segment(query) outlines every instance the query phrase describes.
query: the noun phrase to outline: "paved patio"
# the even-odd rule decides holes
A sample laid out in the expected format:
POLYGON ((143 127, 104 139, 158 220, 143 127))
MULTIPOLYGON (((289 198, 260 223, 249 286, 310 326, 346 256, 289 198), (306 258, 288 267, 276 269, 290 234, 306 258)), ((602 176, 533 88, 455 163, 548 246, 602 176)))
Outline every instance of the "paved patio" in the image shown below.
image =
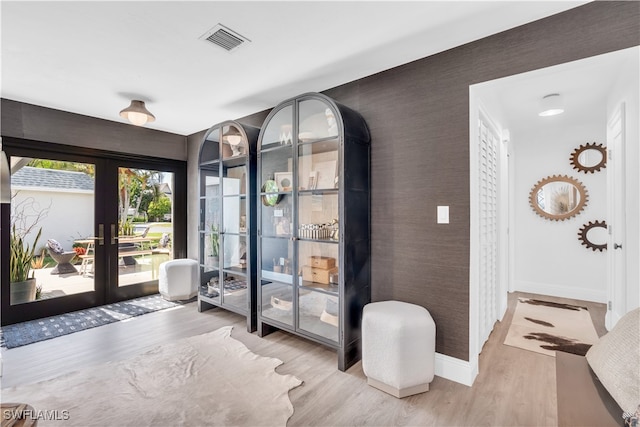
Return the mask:
MULTIPOLYGON (((42 286, 42 299, 60 297, 94 290, 94 275, 90 273, 84 276, 80 273, 80 264, 74 266, 78 269, 78 273, 66 274, 50 274, 55 266, 51 266, 47 268, 32 270, 35 274, 37 284, 42 286)), ((157 279, 159 264, 170 259, 169 253, 156 253, 152 255, 141 257, 136 257, 137 264, 128 266, 120 265, 119 269, 118 286, 126 286, 157 279)))

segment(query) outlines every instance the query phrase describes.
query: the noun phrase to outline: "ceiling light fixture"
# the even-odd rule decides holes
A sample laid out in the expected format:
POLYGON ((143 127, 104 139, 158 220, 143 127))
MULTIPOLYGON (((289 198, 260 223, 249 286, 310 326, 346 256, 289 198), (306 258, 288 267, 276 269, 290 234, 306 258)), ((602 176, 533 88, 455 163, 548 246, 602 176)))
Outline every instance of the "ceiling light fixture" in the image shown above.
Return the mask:
POLYGON ((544 117, 557 115, 563 113, 564 111, 563 103, 560 94, 556 93, 552 93, 543 97, 541 103, 541 110, 538 115, 544 117))
POLYGON ((152 122, 155 121, 155 117, 152 113, 147 110, 143 101, 137 100, 132 100, 130 105, 126 108, 120 111, 120 116, 128 120, 133 124, 137 126, 142 126, 148 122, 152 122))

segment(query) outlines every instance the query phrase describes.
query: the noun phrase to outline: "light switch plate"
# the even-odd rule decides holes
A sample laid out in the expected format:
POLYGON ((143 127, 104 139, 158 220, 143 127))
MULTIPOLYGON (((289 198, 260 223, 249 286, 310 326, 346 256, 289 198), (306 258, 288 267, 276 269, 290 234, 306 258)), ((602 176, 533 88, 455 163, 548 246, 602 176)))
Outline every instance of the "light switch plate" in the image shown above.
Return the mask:
POLYGON ((448 224, 449 222, 449 206, 437 206, 437 223, 440 224, 448 224))

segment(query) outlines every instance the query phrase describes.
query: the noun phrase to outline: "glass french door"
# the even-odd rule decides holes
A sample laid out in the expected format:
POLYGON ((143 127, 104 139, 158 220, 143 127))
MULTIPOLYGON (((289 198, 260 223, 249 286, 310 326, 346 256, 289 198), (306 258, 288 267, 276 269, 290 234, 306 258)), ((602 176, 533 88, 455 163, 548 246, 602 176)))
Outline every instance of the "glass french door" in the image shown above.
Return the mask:
POLYGON ((173 244, 172 239, 174 235, 173 217, 175 174, 169 170, 159 168, 155 165, 146 165, 140 162, 130 162, 126 163, 115 161, 108 164, 108 173, 117 173, 117 212, 109 211, 108 231, 109 277, 108 296, 110 300, 119 300, 154 293, 158 291, 158 271, 160 263, 173 259, 173 244))
POLYGON ((54 315, 158 292, 158 265, 178 255, 185 257, 185 198, 182 191, 176 191, 176 184, 185 187, 186 169, 183 164, 140 159, 132 160, 72 153, 68 150, 44 150, 3 141, 11 171, 11 203, 2 203, 2 325, 54 315), (180 225, 176 230, 176 217, 180 225))

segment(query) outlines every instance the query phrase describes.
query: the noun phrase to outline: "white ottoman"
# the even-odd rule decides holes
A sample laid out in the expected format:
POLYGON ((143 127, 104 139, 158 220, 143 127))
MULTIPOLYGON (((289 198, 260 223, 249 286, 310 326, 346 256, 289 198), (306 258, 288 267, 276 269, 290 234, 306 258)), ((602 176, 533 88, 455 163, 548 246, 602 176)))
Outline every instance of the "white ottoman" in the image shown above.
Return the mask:
POLYGON ((384 301, 367 304, 363 309, 362 330, 362 365, 368 384, 394 396, 400 398, 428 391, 434 376, 435 352, 435 324, 429 312, 423 307, 413 304, 396 301, 384 301))
POLYGON ((198 269, 198 261, 191 259, 176 259, 163 262, 159 266, 159 292, 163 298, 170 301, 179 300, 187 300, 197 295, 199 278, 198 269))

